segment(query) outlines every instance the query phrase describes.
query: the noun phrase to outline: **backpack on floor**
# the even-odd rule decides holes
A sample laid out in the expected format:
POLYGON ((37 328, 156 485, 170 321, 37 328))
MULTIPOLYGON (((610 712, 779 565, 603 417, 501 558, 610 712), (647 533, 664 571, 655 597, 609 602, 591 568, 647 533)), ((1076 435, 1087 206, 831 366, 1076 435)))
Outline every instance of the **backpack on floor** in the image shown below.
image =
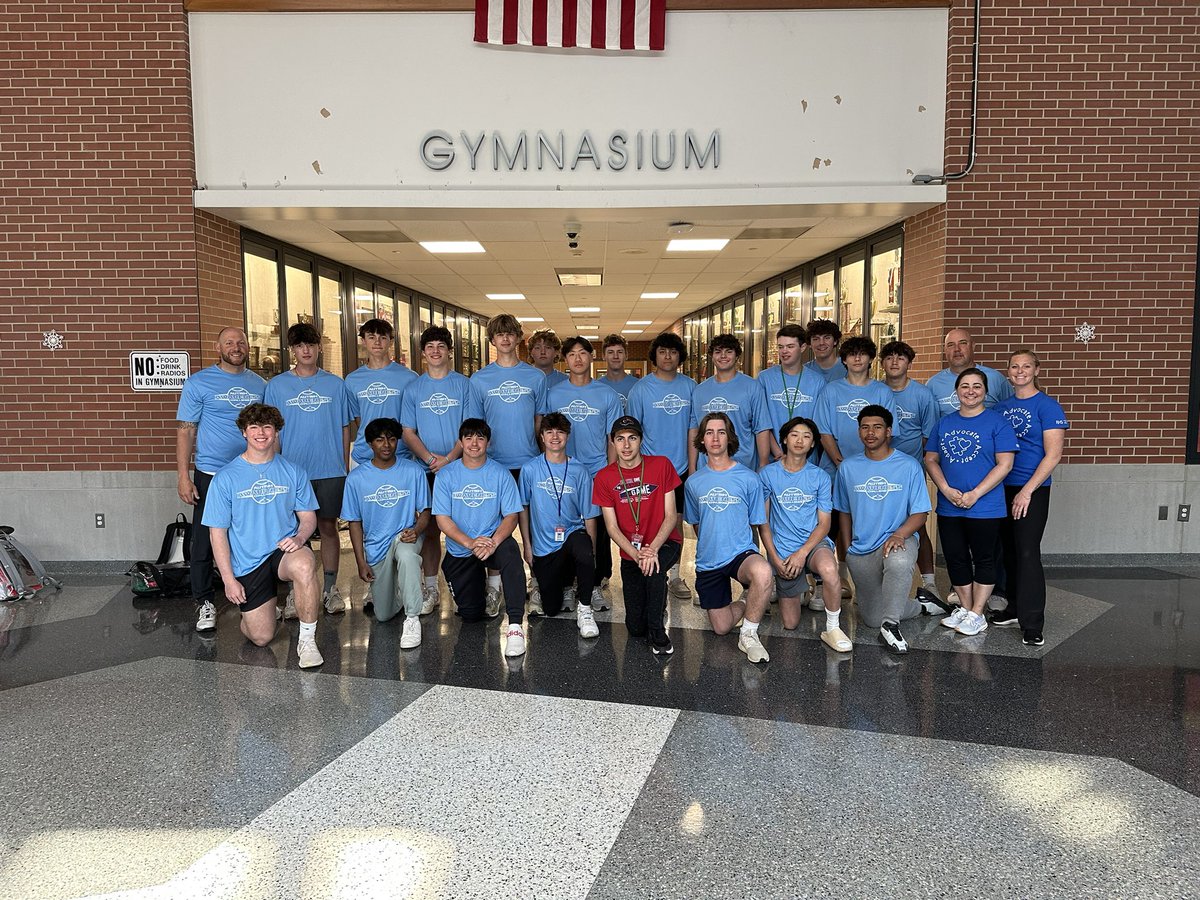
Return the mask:
POLYGON ((163 541, 155 564, 159 566, 190 562, 190 550, 192 526, 184 514, 180 513, 175 521, 166 526, 163 541))
POLYGON ((62 585, 60 581, 50 576, 38 558, 13 536, 14 529, 10 526, 0 526, 0 600, 9 601, 24 599, 32 596, 46 586, 61 591, 62 585))
POLYGON ((136 600, 151 597, 171 597, 190 594, 190 565, 186 563, 180 564, 165 564, 161 566, 144 561, 134 563, 127 573, 131 578, 131 589, 136 600))

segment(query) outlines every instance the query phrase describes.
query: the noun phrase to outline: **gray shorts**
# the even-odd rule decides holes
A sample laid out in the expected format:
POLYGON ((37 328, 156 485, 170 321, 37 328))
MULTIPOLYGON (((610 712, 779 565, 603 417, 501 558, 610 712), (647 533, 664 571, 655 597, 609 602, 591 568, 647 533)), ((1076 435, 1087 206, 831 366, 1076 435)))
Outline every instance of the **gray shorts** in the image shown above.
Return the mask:
POLYGON ((831 551, 835 551, 835 546, 832 540, 827 537, 818 544, 810 553, 801 572, 793 579, 788 579, 776 573, 775 577, 777 591, 780 597, 800 597, 808 588, 807 577, 810 573, 816 578, 816 573, 809 568, 809 562, 816 551, 822 548, 827 548, 831 551))
POLYGON ((318 518, 335 519, 340 517, 346 476, 312 480, 311 484, 318 504, 316 514, 318 518))

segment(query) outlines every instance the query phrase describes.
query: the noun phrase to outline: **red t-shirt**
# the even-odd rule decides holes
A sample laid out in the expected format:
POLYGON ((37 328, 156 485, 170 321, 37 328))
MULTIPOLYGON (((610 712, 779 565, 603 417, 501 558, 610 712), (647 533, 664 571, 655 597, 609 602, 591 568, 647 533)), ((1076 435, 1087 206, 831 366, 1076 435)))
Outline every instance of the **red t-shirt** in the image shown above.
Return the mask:
MULTIPOLYGON (((647 544, 654 539, 663 523, 665 515, 665 496, 682 483, 669 458, 661 456, 643 455, 644 479, 642 463, 631 469, 619 468, 619 462, 612 463, 597 473, 593 480, 593 502, 596 506, 614 509, 620 530, 627 539, 632 539, 633 534, 640 533, 647 544), (634 509, 638 509, 638 523, 635 527, 634 509)), ((682 537, 677 526, 668 539, 682 543, 682 537)), ((621 558, 630 559, 622 550, 621 558)))

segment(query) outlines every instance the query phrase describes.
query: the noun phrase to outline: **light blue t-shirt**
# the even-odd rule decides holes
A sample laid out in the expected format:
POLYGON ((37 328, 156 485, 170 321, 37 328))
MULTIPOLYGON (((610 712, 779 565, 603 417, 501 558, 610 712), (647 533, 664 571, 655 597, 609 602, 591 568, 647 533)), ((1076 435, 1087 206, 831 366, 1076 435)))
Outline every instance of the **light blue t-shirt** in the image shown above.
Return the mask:
POLYGON ((776 552, 785 558, 805 544, 818 525, 818 511, 828 513, 832 511, 832 486, 829 476, 809 460, 798 472, 788 472, 781 461, 775 461, 758 473, 769 503, 769 522, 776 552))
MULTIPOLYGON (((472 538, 492 535, 506 516, 520 512, 523 506, 516 483, 507 469, 489 458, 479 469, 469 469, 460 458, 439 471, 435 479, 432 510, 434 515, 449 516, 464 534, 472 538)), ((471 555, 470 550, 446 536, 446 548, 451 555, 461 558, 471 555)))
POLYGON ((546 386, 548 390, 560 383, 569 381, 569 376, 565 373, 557 369, 553 369, 548 373, 544 373, 546 378, 546 386))
POLYGON ((640 380, 637 376, 627 372, 623 378, 618 380, 610 380, 605 373, 602 377, 598 380, 618 393, 622 399, 622 407, 623 411, 628 411, 628 400, 631 390, 640 380))
MULTIPOLYGON (((1065 430, 1070 427, 1064 409, 1058 402, 1040 391, 1031 397, 1024 399, 1013 397, 998 404, 993 410, 1002 415, 1013 429, 1020 445, 1020 451, 1014 459, 1013 467, 1003 484, 1022 488, 1029 480, 1045 456, 1044 432, 1052 430, 1065 430)), ((1053 478, 1047 477, 1042 485, 1050 485, 1053 478)))
POLYGON ((685 520, 700 526, 696 554, 696 570, 700 572, 718 570, 744 551, 757 549, 752 527, 766 521, 765 497, 762 484, 753 470, 736 462, 732 468, 717 472, 706 467, 691 475, 685 483, 685 520))
POLYGON ((207 492, 202 524, 209 528, 227 528, 235 577, 242 577, 260 566, 277 548, 278 542, 296 533, 298 526, 297 511, 316 511, 318 505, 306 472, 277 453, 269 463, 253 464, 239 456, 216 473, 207 492))
MULTIPOLYGON (((729 381, 722 383, 712 376, 697 386, 693 392, 689 428, 698 428, 700 420, 709 412, 725 412, 732 422, 739 441, 739 448, 734 457, 738 462, 753 471, 757 469, 758 459, 756 444, 756 434, 770 430, 771 423, 767 413, 764 392, 759 382, 745 374, 739 372, 729 381)), ((706 466, 705 454, 700 452, 697 464, 698 469, 706 466)))
POLYGON ((576 386, 567 381, 554 386, 549 391, 547 410, 564 414, 571 421, 571 431, 568 438, 567 453, 570 459, 580 461, 592 477, 607 464, 608 435, 612 425, 623 413, 621 396, 599 380, 595 379, 584 386, 576 386))
POLYGON ((435 379, 425 372, 404 389, 401 423, 406 427, 414 429, 430 453, 441 455, 448 454, 458 441, 459 428, 466 418, 483 418, 482 404, 477 390, 466 376, 452 370, 443 379, 435 379))
POLYGON ((628 400, 628 413, 642 423, 644 433, 642 451, 644 455, 667 456, 678 474, 686 473, 688 465, 688 436, 691 412, 691 402, 696 382, 686 375, 677 374, 673 380, 667 381, 652 373, 638 380, 630 392, 628 400))
POLYGON ((489 457, 508 469, 518 469, 539 453, 534 433, 535 416, 545 412, 547 397, 545 376, 533 366, 523 362, 511 367, 503 367, 494 361, 471 376, 471 381, 480 396, 485 417, 492 430, 492 437, 488 447, 489 457))
POLYGON ((281 450, 285 458, 303 468, 313 480, 346 476, 343 437, 343 427, 353 421, 354 417, 348 392, 342 379, 319 368, 311 377, 300 377, 292 370, 276 376, 266 385, 265 402, 279 409, 286 425, 279 433, 281 450))
MULTIPOLYGON (((939 414, 943 417, 960 409, 960 402, 955 391, 955 382, 958 376, 947 367, 927 380, 926 384, 932 392, 939 408, 939 414)), ((1011 384, 1003 374, 987 366, 976 364, 972 366, 983 372, 987 379, 988 388, 984 403, 985 409, 989 409, 999 402, 1014 396, 1011 384)))
POLYGON ((584 520, 600 516, 599 510, 592 502, 592 478, 583 466, 568 457, 567 463, 550 463, 543 454, 525 463, 521 469, 519 488, 522 503, 529 508, 534 555, 538 557, 547 556, 561 549, 568 535, 585 528, 584 520), (555 531, 558 526, 563 526, 563 542, 555 541, 555 531))
POLYGON ((826 383, 823 377, 803 366, 797 376, 790 376, 783 372, 781 366, 777 365, 760 372, 757 379, 763 388, 766 407, 772 433, 778 439, 778 430, 792 418, 798 417, 814 418, 816 400, 826 383))
POLYGON ((880 405, 892 412, 893 424, 898 417, 892 391, 883 383, 876 380, 869 380, 866 385, 856 386, 843 379, 828 383, 817 399, 815 421, 822 433, 833 436, 843 457, 864 453, 864 448, 859 436, 858 413, 867 405, 880 405))
POLYGON ((930 511, 931 507, 925 481, 924 469, 910 456, 894 449, 886 459, 875 462, 861 453, 844 459, 835 476, 833 491, 835 509, 850 514, 852 522, 852 540, 848 553, 856 555, 866 555, 876 551, 912 514, 930 511))
POLYGON ((929 388, 910 378, 907 386, 901 391, 892 391, 896 417, 892 431, 892 446, 923 463, 923 441, 930 436, 940 417, 937 404, 929 388))
MULTIPOLYGON (((939 464, 949 486, 961 491, 973 490, 995 466, 997 452, 1018 452, 1019 445, 1012 427, 997 411, 984 409, 978 416, 964 417, 957 411, 940 419, 927 445, 927 452, 937 452, 939 464)), ((936 510, 939 516, 975 518, 1003 518, 1006 514, 1006 505, 1002 482, 978 500, 969 510, 956 507, 939 492, 936 510)))
POLYGON ((196 470, 212 475, 246 450, 246 441, 235 422, 242 409, 253 403, 263 402, 267 383, 258 375, 248 369, 239 374, 229 374, 215 364, 192 375, 185 380, 178 405, 177 420, 197 423, 195 463, 196 470))
MULTIPOLYGON (((407 367, 393 361, 381 369, 372 369, 364 365, 346 376, 345 383, 350 396, 352 412, 359 421, 359 428, 351 449, 351 458, 361 465, 373 460, 373 451, 365 440, 366 425, 378 418, 391 418, 402 422, 402 399, 405 388, 417 379, 417 374, 407 367)), ((411 453, 401 439, 397 448, 397 458, 411 459, 411 453)))
POLYGON ((347 475, 340 518, 349 521, 361 521, 364 534, 364 549, 368 564, 374 566, 382 559, 399 533, 413 527, 420 512, 431 507, 429 484, 425 469, 414 461, 397 458, 391 468, 379 469, 373 462, 358 466, 347 475))
POLYGON ((847 370, 844 364, 840 359, 833 364, 829 369, 825 369, 820 366, 818 362, 814 359, 806 363, 804 368, 818 375, 827 383, 845 378, 847 374, 847 370))

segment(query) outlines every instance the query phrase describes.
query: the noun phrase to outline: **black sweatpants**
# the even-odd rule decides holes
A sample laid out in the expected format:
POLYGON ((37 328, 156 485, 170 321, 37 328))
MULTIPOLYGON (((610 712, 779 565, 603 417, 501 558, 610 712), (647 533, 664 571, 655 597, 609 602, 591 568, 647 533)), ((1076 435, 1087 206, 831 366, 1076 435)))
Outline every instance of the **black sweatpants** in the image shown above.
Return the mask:
POLYGON ((555 553, 533 558, 532 570, 539 586, 543 608, 547 616, 557 616, 562 610, 564 589, 578 580, 577 603, 590 607, 592 591, 595 585, 594 574, 595 562, 591 537, 584 528, 569 534, 562 545, 555 553))
POLYGON ((457 557, 447 552, 442 560, 442 569, 453 594, 459 616, 466 622, 480 621, 485 617, 486 570, 491 567, 499 570, 504 593, 505 605, 511 624, 521 624, 523 620, 527 588, 523 559, 515 540, 510 536, 500 543, 494 553, 484 562, 472 555, 457 557))
POLYGON ((955 586, 964 586, 973 583, 996 585, 996 578, 1000 528, 1004 518, 973 518, 940 514, 937 521, 937 527, 940 545, 946 562, 951 584, 955 586))
MULTIPOLYGON (((594 584, 598 586, 603 580, 611 577, 613 568, 612 559, 612 545, 603 516, 596 517, 596 533, 594 579, 594 584)), ((584 593, 580 585, 580 594, 584 593)))
POLYGON ((1008 588, 1008 600, 1016 612, 1022 631, 1041 633, 1044 629, 1046 590, 1040 547, 1048 516, 1050 493, 1050 486, 1043 485, 1033 492, 1026 515, 1020 519, 1013 520, 1011 513, 1013 499, 1022 488, 1005 486, 1006 504, 1009 514, 1003 522, 1001 533, 1005 564, 1009 579, 1008 588))
POLYGON ((631 635, 637 637, 661 635, 664 630, 667 584, 667 573, 679 561, 682 551, 682 544, 669 540, 659 549, 659 568, 657 573, 648 577, 644 575, 636 562, 621 558, 621 570, 626 627, 631 635))
POLYGON ((195 470, 192 474, 194 484, 199 498, 193 508, 193 525, 191 535, 190 564, 190 581, 193 598, 197 603, 212 602, 214 595, 213 559, 209 528, 202 524, 204 510, 207 493, 214 476, 195 470))

